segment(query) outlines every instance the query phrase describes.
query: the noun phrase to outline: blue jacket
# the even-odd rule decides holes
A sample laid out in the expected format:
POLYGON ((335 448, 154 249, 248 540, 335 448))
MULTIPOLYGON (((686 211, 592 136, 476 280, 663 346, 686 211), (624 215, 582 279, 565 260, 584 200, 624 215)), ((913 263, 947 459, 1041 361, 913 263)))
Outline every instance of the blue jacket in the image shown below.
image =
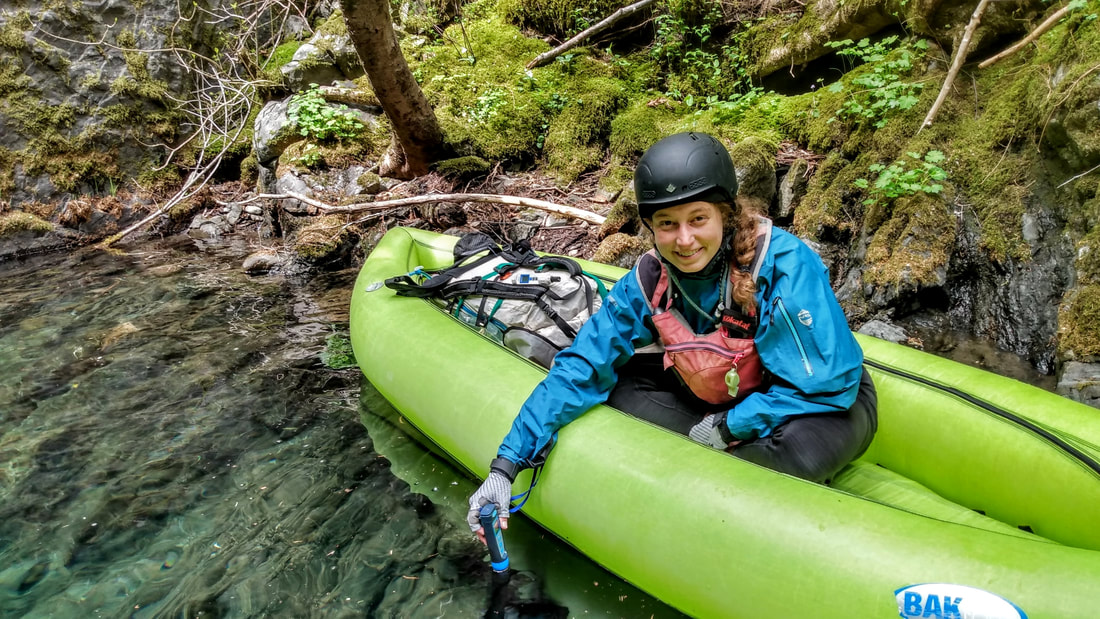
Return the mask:
MULTIPOLYGON (((863 356, 830 285, 828 271, 817 254, 795 236, 775 227, 759 270, 756 295, 760 323, 754 339, 765 368, 778 379, 764 392, 752 393, 739 402, 725 415, 732 436, 746 440, 769 436, 774 429, 792 417, 806 414, 843 412, 854 404, 861 376, 863 356)), ((521 408, 497 454, 523 466, 552 439, 556 431, 596 405, 605 402, 616 383, 618 371, 638 349, 653 343, 658 335, 645 323, 650 311, 633 270, 616 283, 599 311, 583 326, 571 346, 558 354, 546 378, 538 384, 521 408)), ((716 277, 709 284, 697 280, 684 287, 701 308, 715 307, 720 293, 716 277)), ((696 313, 678 306, 685 317, 696 313)))

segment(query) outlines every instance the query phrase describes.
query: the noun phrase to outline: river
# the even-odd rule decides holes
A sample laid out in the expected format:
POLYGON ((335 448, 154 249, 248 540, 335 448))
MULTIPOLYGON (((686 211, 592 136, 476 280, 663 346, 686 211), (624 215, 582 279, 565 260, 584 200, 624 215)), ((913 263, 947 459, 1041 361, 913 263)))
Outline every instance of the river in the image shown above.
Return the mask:
POLYGON ((239 265, 257 244, 240 238, 200 249, 189 239, 175 238, 109 253, 91 249, 0 263, 0 617, 55 617, 681 617, 679 613, 610 574, 521 517, 506 534, 514 568, 509 578, 493 577, 484 546, 476 543, 464 522, 464 503, 475 484, 411 438, 414 433, 354 368, 335 369, 323 362, 327 343, 346 341, 347 305, 355 271, 336 272, 301 281, 244 274, 239 265))

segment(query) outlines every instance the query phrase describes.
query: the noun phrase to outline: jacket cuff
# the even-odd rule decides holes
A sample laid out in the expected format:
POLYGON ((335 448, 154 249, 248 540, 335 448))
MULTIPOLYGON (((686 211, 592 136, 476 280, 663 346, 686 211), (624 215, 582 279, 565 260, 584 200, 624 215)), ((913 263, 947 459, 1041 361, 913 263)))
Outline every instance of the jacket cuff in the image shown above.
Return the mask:
POLYGON ((722 440, 727 444, 740 439, 733 435, 727 423, 727 412, 723 412, 718 414, 717 414, 715 426, 717 429, 722 440))
POLYGON ((490 471, 496 471, 506 476, 510 482, 514 482, 516 475, 526 467, 524 467, 501 456, 499 456, 490 463, 490 471))

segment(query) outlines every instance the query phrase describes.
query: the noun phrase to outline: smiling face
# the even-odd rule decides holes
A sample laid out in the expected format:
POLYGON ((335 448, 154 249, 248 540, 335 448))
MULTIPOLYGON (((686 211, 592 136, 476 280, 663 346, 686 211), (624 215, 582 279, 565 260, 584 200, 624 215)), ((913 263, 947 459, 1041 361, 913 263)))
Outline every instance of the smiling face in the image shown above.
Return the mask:
POLYGON ((657 251, 671 264, 683 273, 693 273, 702 270, 718 252, 722 244, 724 225, 722 213, 718 207, 709 202, 695 201, 657 210, 648 222, 653 232, 657 251))

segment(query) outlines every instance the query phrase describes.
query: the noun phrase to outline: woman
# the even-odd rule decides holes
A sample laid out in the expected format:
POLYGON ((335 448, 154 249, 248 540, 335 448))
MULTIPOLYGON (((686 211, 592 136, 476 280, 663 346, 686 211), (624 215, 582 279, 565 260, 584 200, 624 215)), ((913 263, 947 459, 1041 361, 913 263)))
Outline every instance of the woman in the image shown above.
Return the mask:
POLYGON ((476 514, 485 503, 496 503, 505 529, 513 479, 550 448, 557 430, 603 401, 623 411, 678 432, 708 446, 729 451, 733 456, 816 482, 825 482, 868 447, 876 427, 876 394, 859 348, 830 286, 828 272, 817 255, 800 240, 735 202, 737 182, 730 154, 718 140, 703 133, 679 133, 656 142, 641 158, 633 176, 640 217, 653 236, 655 250, 642 257, 631 271, 615 285, 599 312, 582 328, 571 346, 557 355, 551 370, 523 405, 491 465, 488 477, 470 499, 469 525, 483 538, 476 514))

